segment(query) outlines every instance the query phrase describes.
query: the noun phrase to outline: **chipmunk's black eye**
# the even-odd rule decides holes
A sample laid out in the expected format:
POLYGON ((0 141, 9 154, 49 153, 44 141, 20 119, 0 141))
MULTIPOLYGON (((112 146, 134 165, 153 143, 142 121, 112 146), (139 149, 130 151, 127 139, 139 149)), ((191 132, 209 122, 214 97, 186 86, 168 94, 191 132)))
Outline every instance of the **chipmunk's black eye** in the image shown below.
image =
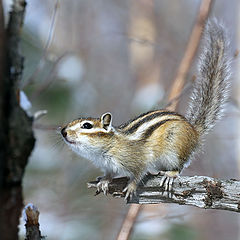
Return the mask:
POLYGON ((94 126, 90 123, 88 122, 85 122, 82 126, 82 128, 86 129, 90 129, 94 126))

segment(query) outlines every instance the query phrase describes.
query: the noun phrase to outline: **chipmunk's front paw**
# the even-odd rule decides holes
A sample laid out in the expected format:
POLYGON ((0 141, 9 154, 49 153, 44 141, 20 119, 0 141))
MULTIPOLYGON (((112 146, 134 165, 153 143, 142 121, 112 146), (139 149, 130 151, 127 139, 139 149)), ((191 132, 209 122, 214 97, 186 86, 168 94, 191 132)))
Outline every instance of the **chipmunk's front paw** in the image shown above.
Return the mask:
POLYGON ((105 194, 103 195, 107 195, 108 191, 109 191, 109 187, 108 186, 111 181, 111 179, 107 179, 103 177, 102 177, 97 184, 97 192, 100 193, 101 191, 105 194))
POLYGON ((131 199, 132 199, 135 194, 136 196, 136 192, 137 186, 135 182, 131 182, 124 188, 123 192, 126 192, 124 199, 127 200, 128 198, 129 196, 131 201, 131 199))

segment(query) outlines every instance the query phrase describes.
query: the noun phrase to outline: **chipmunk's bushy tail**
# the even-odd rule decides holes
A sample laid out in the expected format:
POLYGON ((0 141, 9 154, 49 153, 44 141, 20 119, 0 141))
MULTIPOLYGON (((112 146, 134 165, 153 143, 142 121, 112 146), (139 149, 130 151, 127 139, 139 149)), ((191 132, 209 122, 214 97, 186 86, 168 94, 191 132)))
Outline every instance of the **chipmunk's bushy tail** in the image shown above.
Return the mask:
POLYGON ((199 73, 193 87, 193 90, 189 107, 187 111, 186 117, 189 121, 196 129, 200 135, 205 135, 215 125, 216 121, 222 117, 225 104, 228 98, 230 71, 230 65, 231 61, 228 55, 228 41, 224 26, 220 24, 215 20, 209 22, 206 24, 203 36, 203 52, 200 57, 199 64, 199 73))

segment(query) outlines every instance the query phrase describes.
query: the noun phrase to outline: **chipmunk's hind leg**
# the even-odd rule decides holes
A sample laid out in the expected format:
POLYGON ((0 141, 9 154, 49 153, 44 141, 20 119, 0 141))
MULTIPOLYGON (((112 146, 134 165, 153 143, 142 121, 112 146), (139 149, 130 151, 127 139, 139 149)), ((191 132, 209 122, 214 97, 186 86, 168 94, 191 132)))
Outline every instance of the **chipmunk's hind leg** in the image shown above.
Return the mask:
POLYGON ((164 192, 164 191, 169 193, 172 192, 173 188, 174 179, 179 176, 179 171, 161 171, 160 174, 163 175, 163 176, 160 182, 160 187, 164 188, 163 189, 163 194, 164 192))
POLYGON ((124 187, 123 193, 125 193, 125 195, 124 200, 125 198, 126 202, 129 197, 131 201, 134 195, 136 195, 137 183, 133 180, 134 181, 130 181, 125 188, 124 187))

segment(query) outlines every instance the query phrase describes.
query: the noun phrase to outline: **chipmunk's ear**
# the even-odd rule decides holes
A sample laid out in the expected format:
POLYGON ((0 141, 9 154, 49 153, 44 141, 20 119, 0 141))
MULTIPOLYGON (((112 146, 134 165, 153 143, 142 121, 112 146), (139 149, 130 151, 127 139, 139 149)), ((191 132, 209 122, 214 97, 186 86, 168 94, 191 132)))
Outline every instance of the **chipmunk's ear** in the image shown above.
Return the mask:
POLYGON ((111 113, 107 112, 108 113, 104 113, 101 117, 100 120, 101 118, 101 123, 102 127, 108 131, 110 131, 110 130, 112 126, 112 117, 111 113))

